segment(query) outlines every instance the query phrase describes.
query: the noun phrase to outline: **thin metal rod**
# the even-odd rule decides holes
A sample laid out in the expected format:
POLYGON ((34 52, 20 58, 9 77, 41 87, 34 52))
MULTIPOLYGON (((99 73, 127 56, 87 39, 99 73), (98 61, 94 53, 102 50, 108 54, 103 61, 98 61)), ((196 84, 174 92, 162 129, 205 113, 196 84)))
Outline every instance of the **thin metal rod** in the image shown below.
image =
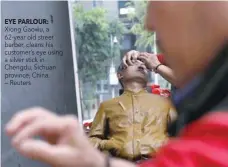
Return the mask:
MULTIPOLYGON (((156 33, 154 31, 154 47, 153 51, 154 49, 154 54, 157 55, 157 51, 156 40, 156 33)), ((155 84, 158 84, 158 76, 159 78, 158 74, 155 74, 155 84)))
POLYGON ((82 125, 83 122, 82 117, 81 101, 80 94, 80 90, 78 74, 77 57, 76 49, 75 34, 76 36, 74 29, 75 31, 73 20, 73 13, 72 8, 73 10, 72 1, 70 0, 68 0, 68 9, 69 15, 70 31, 71 36, 72 52, 73 60, 74 74, 75 84, 76 98, 77 110, 79 123, 82 125))

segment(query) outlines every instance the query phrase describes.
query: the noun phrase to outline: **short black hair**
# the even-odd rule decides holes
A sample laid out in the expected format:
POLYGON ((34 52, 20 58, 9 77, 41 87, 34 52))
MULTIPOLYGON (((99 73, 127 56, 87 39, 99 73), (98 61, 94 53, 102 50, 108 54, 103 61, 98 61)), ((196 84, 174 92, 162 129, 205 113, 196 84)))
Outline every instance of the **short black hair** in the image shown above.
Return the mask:
POLYGON ((118 68, 117 70, 117 74, 118 73, 122 72, 125 68, 125 65, 122 63, 121 63, 118 68))
MULTIPOLYGON (((124 64, 123 65, 123 61, 119 66, 117 70, 117 73, 120 73, 121 72, 126 68, 124 64)), ((122 79, 119 79, 119 82, 122 88, 124 88, 122 81, 122 79)))

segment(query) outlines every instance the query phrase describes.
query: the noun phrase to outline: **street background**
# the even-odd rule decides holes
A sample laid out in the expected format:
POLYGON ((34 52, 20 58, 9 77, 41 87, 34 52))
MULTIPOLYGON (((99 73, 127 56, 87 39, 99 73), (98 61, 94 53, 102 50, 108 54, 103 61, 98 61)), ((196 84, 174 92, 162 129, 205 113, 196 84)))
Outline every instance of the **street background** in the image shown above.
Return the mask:
MULTIPOLYGON (((78 72, 80 95, 80 100, 83 120, 88 120, 93 119, 98 109, 100 103, 104 101, 115 97, 119 95, 119 90, 121 88, 116 77, 116 70, 124 54, 129 51, 132 50, 144 51, 157 54, 159 50, 156 45, 156 34, 152 32, 147 32, 144 28, 144 21, 147 2, 146 0, 138 1, 101 1, 93 0, 91 1, 74 1, 72 10, 75 29, 75 37, 76 41, 78 72)), ((151 73, 150 78, 150 84, 159 84, 163 88, 170 88, 170 84, 159 75, 151 73)))

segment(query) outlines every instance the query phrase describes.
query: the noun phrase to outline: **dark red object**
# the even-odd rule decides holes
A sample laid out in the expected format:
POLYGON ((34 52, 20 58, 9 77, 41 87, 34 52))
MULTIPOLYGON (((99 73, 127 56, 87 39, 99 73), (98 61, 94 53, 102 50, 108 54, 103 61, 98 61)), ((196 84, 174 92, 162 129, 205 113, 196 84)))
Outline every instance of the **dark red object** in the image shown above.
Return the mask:
POLYGON ((84 127, 89 127, 90 123, 86 122, 85 124, 84 122, 84 127))
POLYGON ((155 88, 153 89, 152 90, 152 94, 162 95, 161 94, 161 90, 159 88, 155 88))
POLYGON ((155 158, 141 164, 140 167, 201 167, 228 167, 228 114, 226 110, 221 112, 213 112, 205 116, 189 125, 183 129, 182 133, 179 138, 171 140, 167 143, 167 145, 160 149, 158 153, 155 158))
POLYGON ((171 93, 169 89, 162 89, 161 90, 160 85, 153 84, 152 86, 151 84, 151 88, 152 92, 150 93, 160 95, 166 97, 170 97, 171 93))
POLYGON ((161 89, 161 95, 166 97, 170 97, 171 95, 171 94, 170 90, 166 89, 161 89))
POLYGON ((162 54, 157 54, 157 57, 159 61, 161 64, 165 64, 164 55, 162 54))
POLYGON ((160 85, 153 84, 152 86, 151 84, 151 89, 160 88, 160 85))
POLYGON ((92 125, 92 122, 87 122, 82 125, 85 127, 89 127, 89 129, 92 125))

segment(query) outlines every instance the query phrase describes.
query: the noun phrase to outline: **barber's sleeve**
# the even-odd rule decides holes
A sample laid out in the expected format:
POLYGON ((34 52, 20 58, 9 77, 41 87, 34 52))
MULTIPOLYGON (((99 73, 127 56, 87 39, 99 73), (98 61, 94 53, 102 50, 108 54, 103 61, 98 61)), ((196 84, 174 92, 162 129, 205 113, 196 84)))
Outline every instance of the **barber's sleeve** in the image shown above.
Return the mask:
POLYGON ((89 139, 93 146, 101 150, 105 149, 104 148, 104 144, 108 141, 106 140, 105 139, 105 134, 104 136, 105 131, 106 121, 105 111, 103 105, 104 104, 100 104, 100 106, 98 112, 97 112, 92 124, 92 126, 89 135, 89 139))

